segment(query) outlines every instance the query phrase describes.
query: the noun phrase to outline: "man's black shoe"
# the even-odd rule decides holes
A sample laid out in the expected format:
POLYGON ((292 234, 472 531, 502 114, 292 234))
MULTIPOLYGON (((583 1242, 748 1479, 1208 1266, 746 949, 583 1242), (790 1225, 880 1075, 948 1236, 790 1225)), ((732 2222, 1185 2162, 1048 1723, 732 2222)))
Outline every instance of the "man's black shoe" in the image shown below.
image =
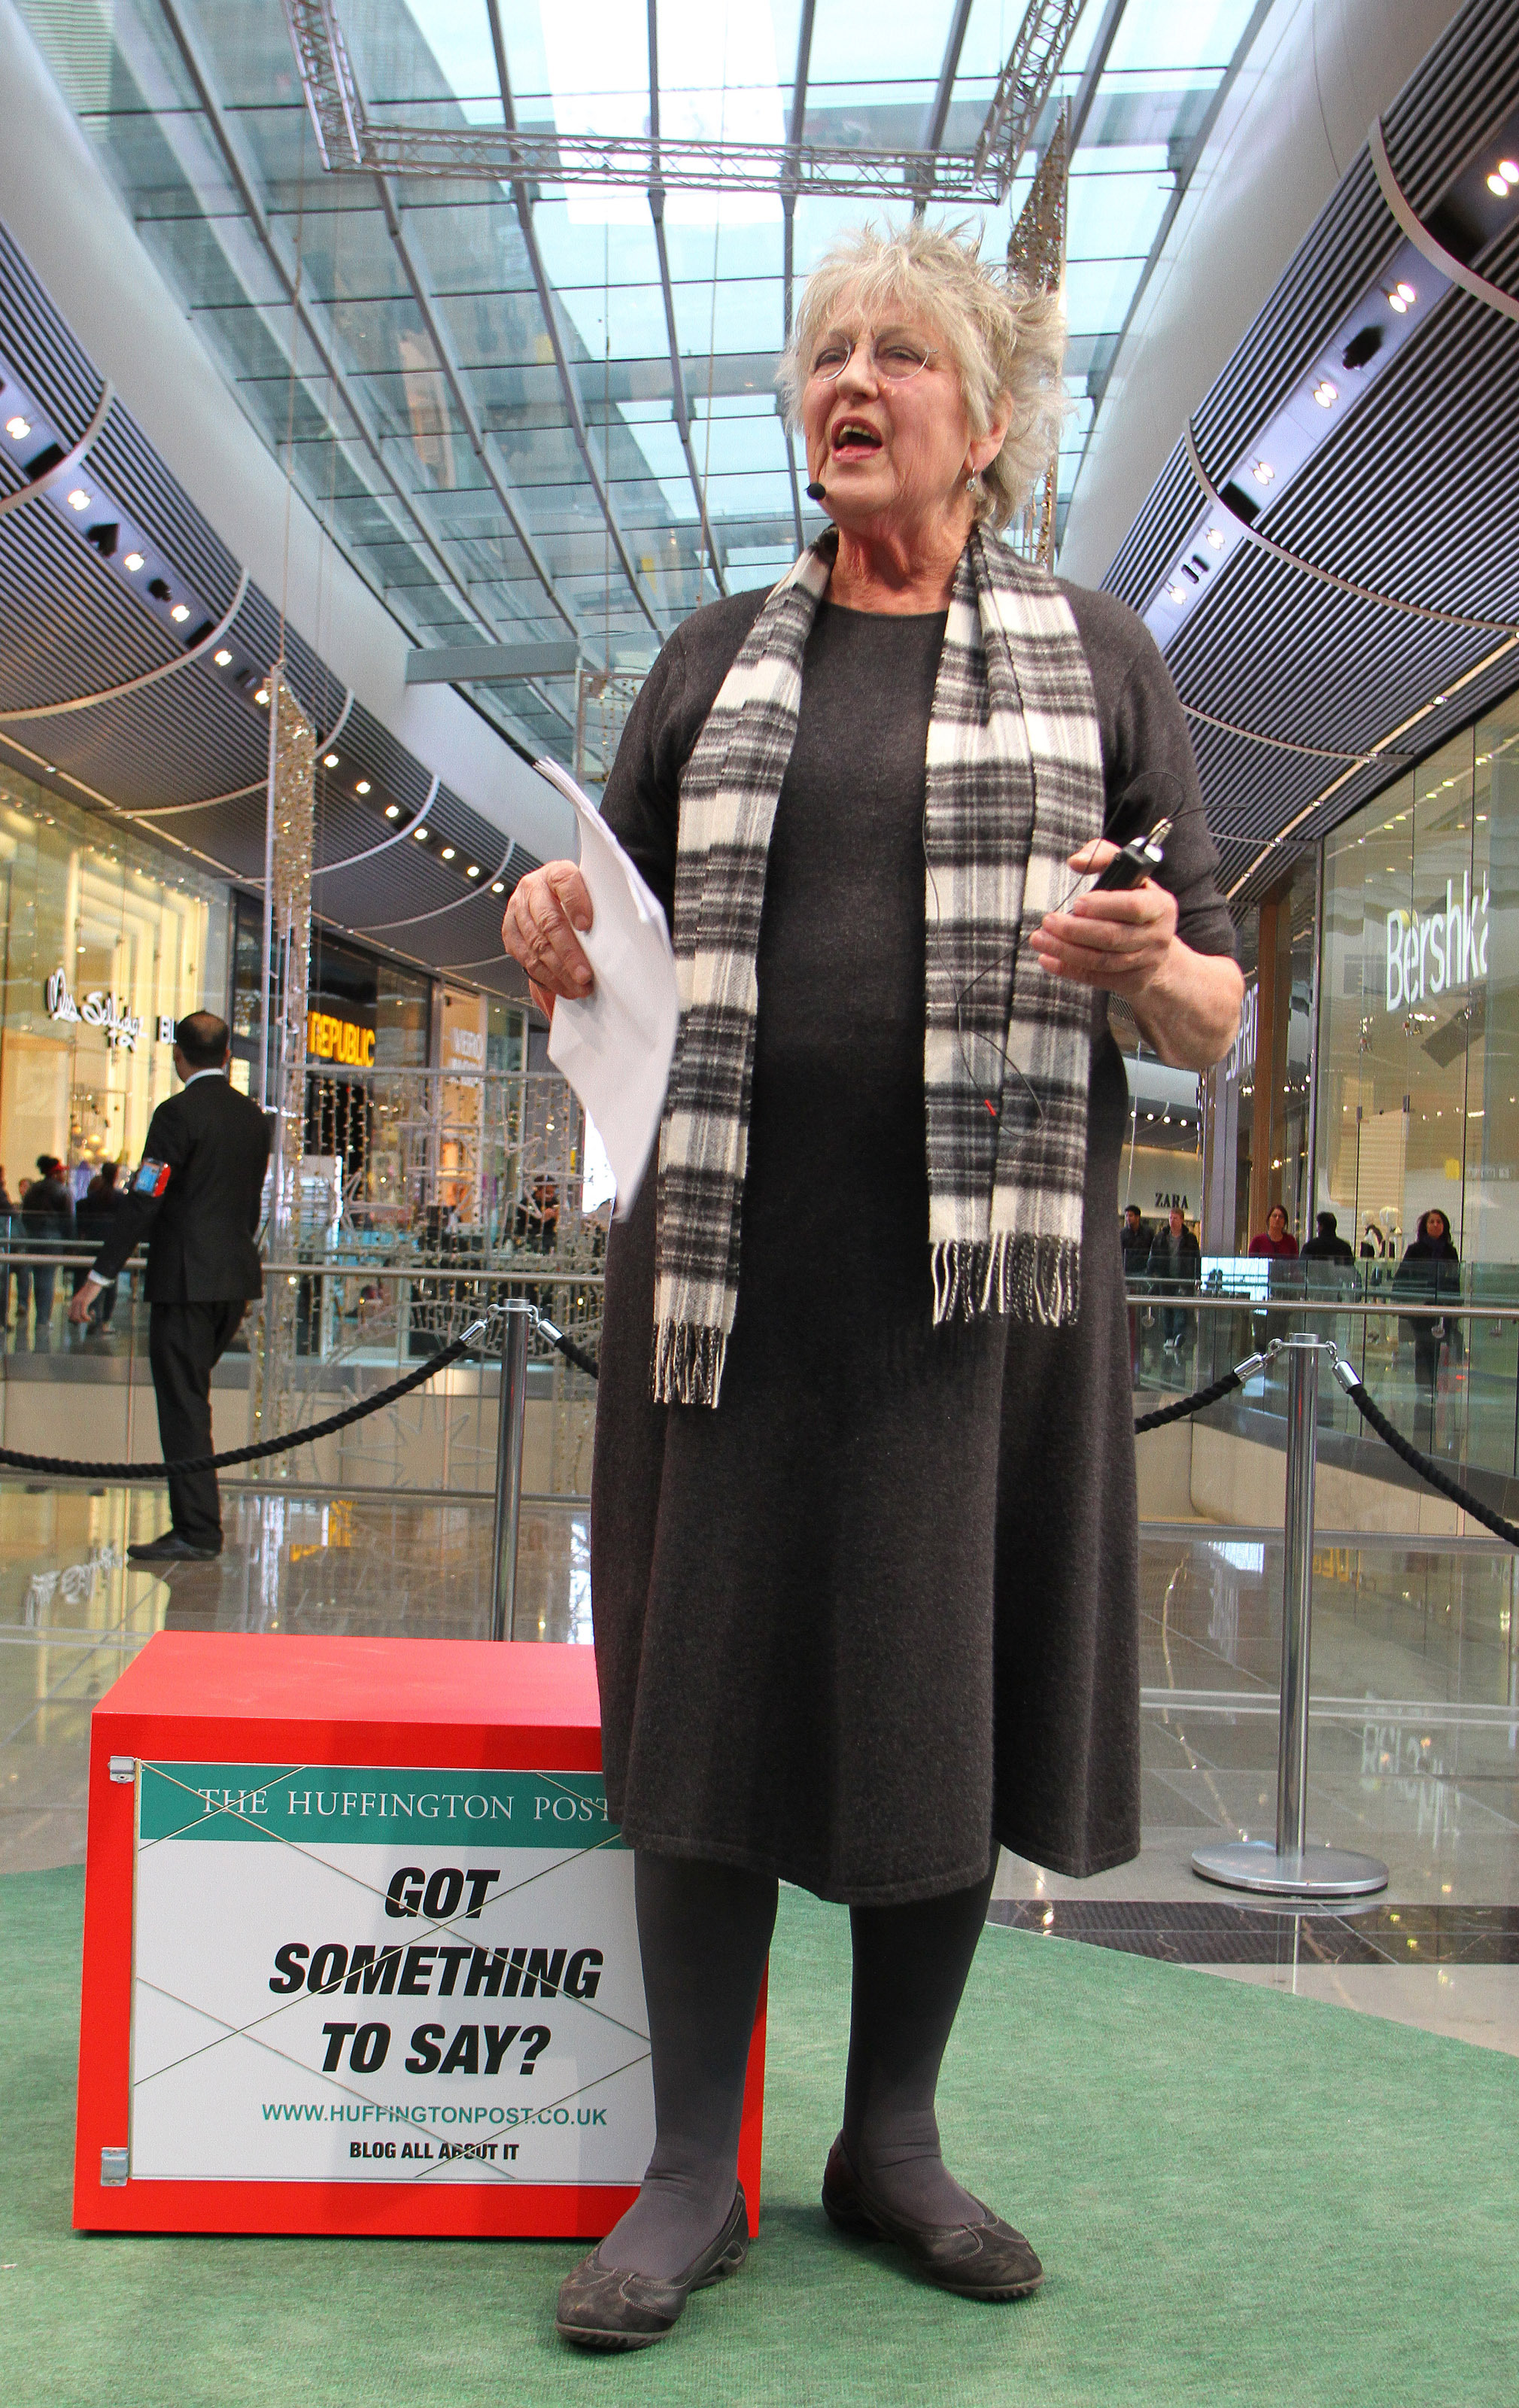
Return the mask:
POLYGON ((222 1546, 199 1546, 193 1543, 177 1531, 171 1530, 153 1540, 129 1544, 126 1553, 131 1560, 141 1563, 174 1562, 202 1562, 215 1560, 220 1555, 222 1546))

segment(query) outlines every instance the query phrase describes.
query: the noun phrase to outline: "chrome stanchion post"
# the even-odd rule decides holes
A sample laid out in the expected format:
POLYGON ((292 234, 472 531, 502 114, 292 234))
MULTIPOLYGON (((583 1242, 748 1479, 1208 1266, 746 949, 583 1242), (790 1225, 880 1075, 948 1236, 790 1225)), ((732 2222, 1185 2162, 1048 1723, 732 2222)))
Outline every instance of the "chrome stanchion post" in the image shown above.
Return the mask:
POLYGON ((1279 1859, 1303 1856, 1307 1826, 1307 1765, 1319 1346, 1316 1339, 1294 1338, 1287 1345, 1286 1446, 1283 1632, 1279 1730, 1276 1852, 1279 1859))
POLYGON ((1226 1887, 1283 1897, 1325 1899, 1369 1895, 1387 1885, 1387 1866, 1362 1853, 1307 1844, 1307 1794, 1316 1432, 1320 1354, 1333 1350, 1314 1336, 1297 1334, 1287 1340, 1286 1489, 1283 1565, 1283 1612, 1275 1843, 1244 1841, 1200 1847, 1191 1856, 1194 1871, 1226 1887))
POLYGON ((513 1636, 515 1594, 522 1486, 526 1392, 528 1323, 534 1309, 524 1302, 510 1300, 503 1307, 501 1369, 493 1558, 491 1638, 500 1641, 513 1636))

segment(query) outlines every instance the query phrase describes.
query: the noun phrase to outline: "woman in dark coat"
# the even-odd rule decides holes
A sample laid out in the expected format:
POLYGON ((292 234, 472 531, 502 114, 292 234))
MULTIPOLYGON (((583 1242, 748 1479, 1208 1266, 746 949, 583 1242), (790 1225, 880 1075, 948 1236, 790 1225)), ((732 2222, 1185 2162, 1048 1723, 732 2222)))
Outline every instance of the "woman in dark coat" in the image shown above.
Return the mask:
MULTIPOLYGON (((738 2263, 747 2235, 734 2172, 749 2031, 782 1877, 851 1906, 855 1976, 843 2126, 825 2170, 823 2203, 837 2225, 896 2241, 931 2279, 970 2297, 1011 2299, 1041 2279, 1028 2243, 956 2184, 940 2158, 933 2105, 939 2066, 985 1913, 998 1842, 1073 1873, 1124 1860, 1138 1850, 1138 1587, 1132 1415, 1115 1212, 1127 1085, 1107 1025, 1107 994, 1123 994, 1163 1060, 1203 1068, 1233 1041, 1241 992, 1181 710, 1150 636, 1125 607, 1028 568, 992 538, 1040 471, 1057 409, 1061 339, 1054 304, 1007 286, 952 236, 921 227, 842 243, 809 284, 782 378, 832 528, 778 587, 700 610, 666 646, 628 722, 604 810, 671 917, 683 1011, 658 1161, 610 1241, 594 1483, 593 1594, 609 1803, 633 1850, 659 2137, 638 2201, 561 2291, 559 2330, 585 2346, 635 2347, 668 2332, 692 2289, 738 2263), (1083 877, 1163 814, 1176 823, 1157 881, 1074 901, 1083 877)), ((503 930, 542 1008, 587 991, 588 896, 571 864, 551 864, 518 885, 503 930)))
MULTIPOLYGON (((1420 1217, 1414 1240, 1409 1245, 1394 1277, 1393 1294, 1399 1300, 1433 1304, 1443 1298, 1460 1299, 1460 1262, 1444 1212, 1434 1207, 1420 1217)), ((1425 1394, 1428 1408, 1428 1444, 1432 1450, 1435 1442, 1435 1417, 1440 1356, 1443 1349, 1452 1362, 1459 1362, 1462 1353, 1460 1324, 1452 1317, 1401 1317, 1398 1326, 1399 1341, 1412 1340, 1416 1391, 1425 1394)))

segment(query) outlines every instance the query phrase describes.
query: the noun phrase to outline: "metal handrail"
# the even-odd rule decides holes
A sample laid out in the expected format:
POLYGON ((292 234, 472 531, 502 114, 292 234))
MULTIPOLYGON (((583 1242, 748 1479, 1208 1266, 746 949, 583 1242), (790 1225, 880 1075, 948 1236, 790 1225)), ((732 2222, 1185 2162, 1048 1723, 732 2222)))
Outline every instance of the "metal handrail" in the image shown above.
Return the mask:
MULTIPOLYGON (((438 1281, 523 1279, 539 1285, 566 1284, 580 1287, 604 1286, 605 1273, 539 1267, 544 1258, 523 1255, 497 1260, 466 1260, 452 1264, 372 1264, 363 1260, 343 1260, 327 1257, 264 1263, 265 1276, 362 1276, 378 1280, 438 1281)), ((80 1241, 75 1252, 44 1254, 7 1248, 0 1240, 0 1267, 79 1268, 99 1252, 98 1241, 80 1241)), ((149 1257, 137 1253, 122 1266, 122 1272, 146 1269, 149 1257)))

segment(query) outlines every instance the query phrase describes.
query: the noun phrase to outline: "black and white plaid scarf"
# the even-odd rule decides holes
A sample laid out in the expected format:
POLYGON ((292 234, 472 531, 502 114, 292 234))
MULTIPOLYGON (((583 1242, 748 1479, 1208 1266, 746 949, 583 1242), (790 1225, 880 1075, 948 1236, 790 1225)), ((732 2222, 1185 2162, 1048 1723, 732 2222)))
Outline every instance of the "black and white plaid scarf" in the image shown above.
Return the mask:
MULTIPOLYGON (((1101 832, 1104 796, 1099 730, 1088 666, 1069 607, 1052 580, 977 529, 958 564, 931 712, 926 752, 926 1140, 935 1321, 999 1312, 1026 1322, 1069 1323, 1078 1313, 1092 1000, 1085 986, 1048 976, 1025 940, 1072 884, 1068 855, 1101 832)), ((657 1401, 716 1405, 737 1300, 757 995, 756 954, 772 822, 797 729, 804 648, 831 573, 837 538, 831 530, 798 559, 762 608, 705 722, 681 782, 673 936, 682 1013, 660 1140, 652 1387, 657 1401)))

